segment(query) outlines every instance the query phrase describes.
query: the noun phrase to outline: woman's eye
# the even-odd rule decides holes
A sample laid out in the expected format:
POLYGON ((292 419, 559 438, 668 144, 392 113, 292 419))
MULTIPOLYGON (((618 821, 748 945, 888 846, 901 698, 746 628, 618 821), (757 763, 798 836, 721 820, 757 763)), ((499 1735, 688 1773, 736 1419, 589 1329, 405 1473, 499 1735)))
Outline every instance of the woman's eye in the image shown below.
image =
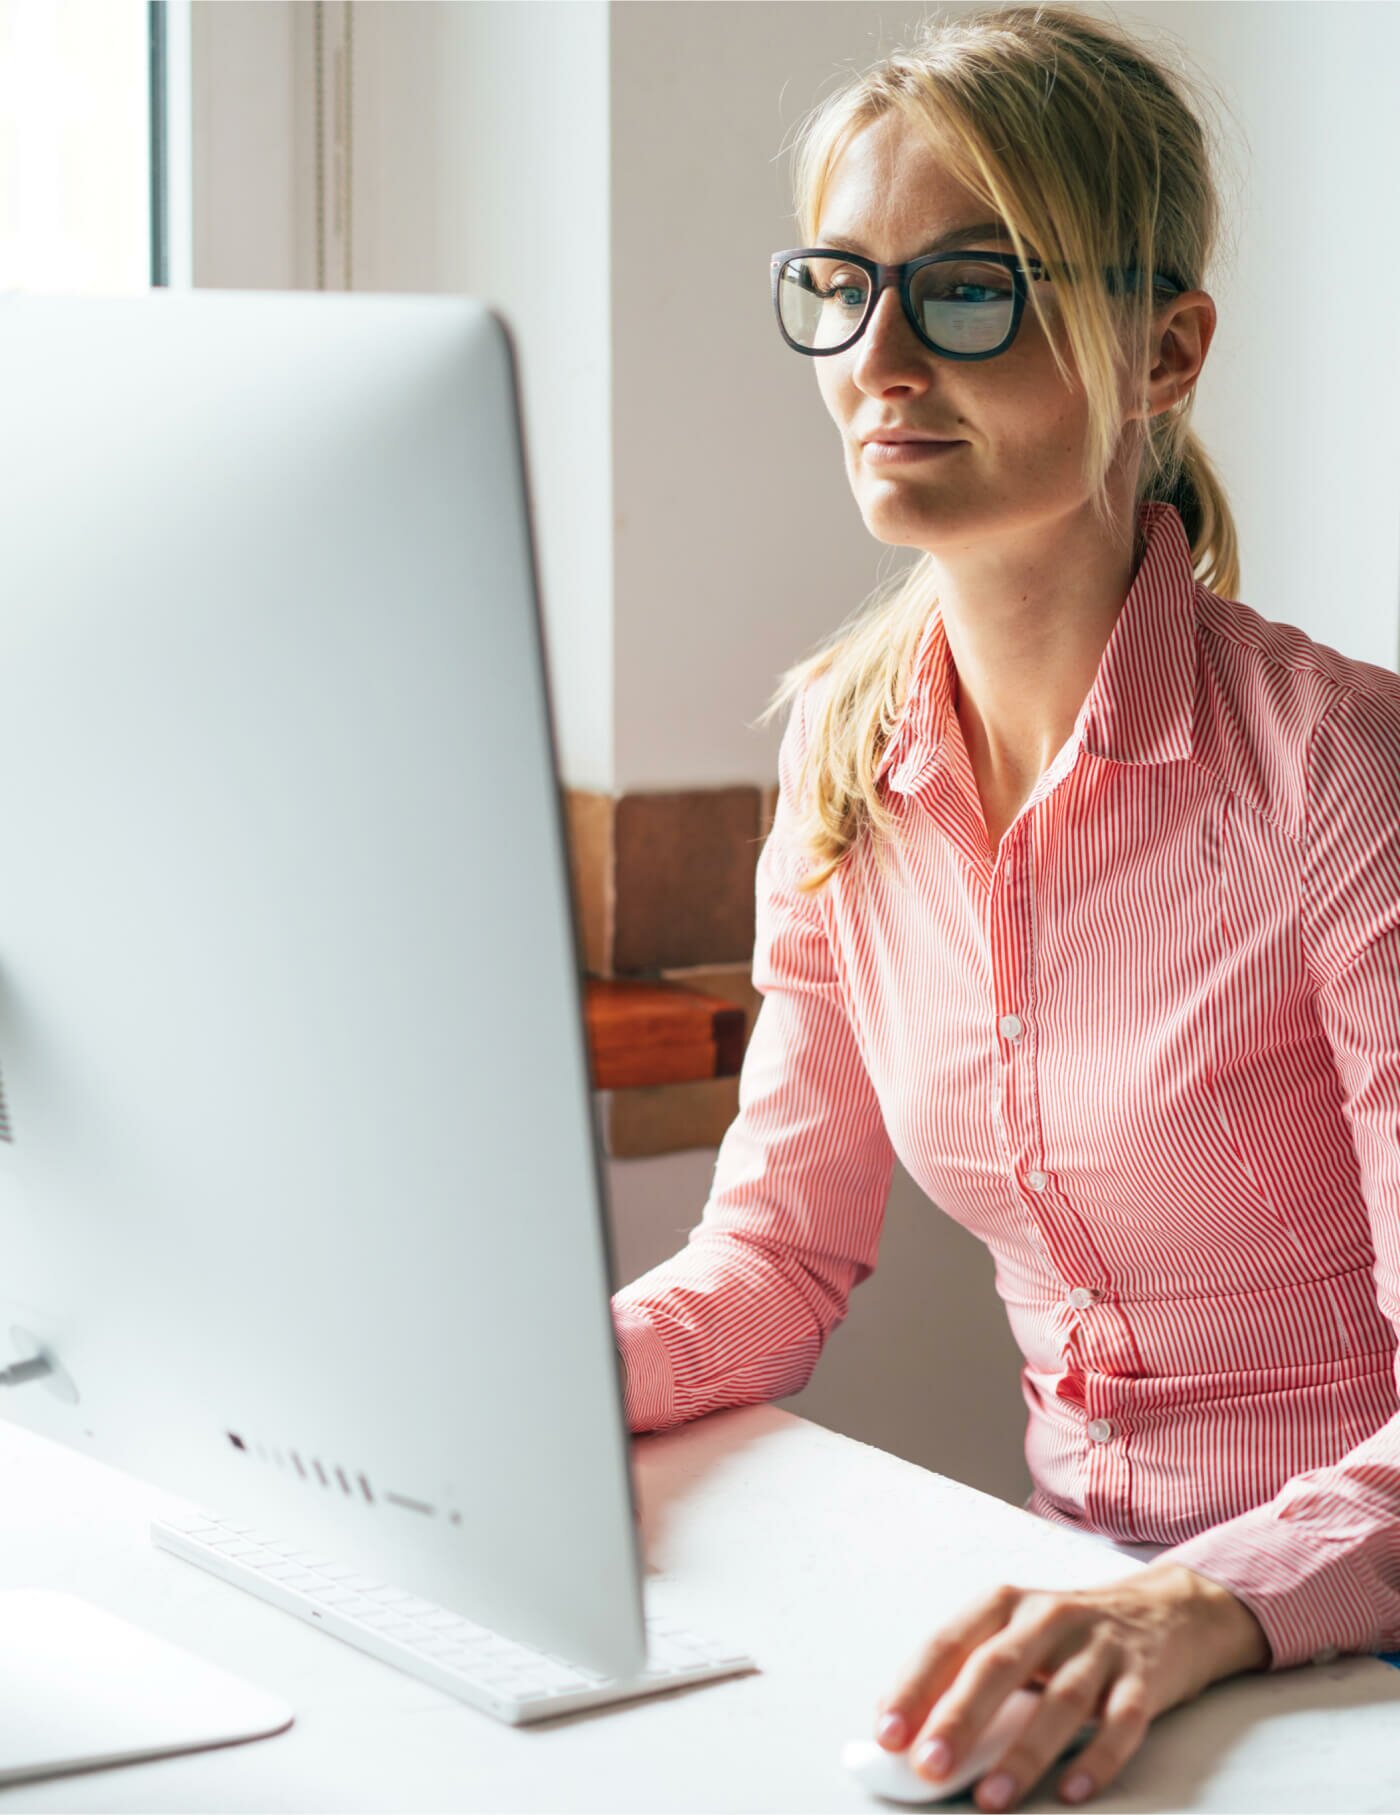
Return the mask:
POLYGON ((864 300, 865 290, 863 281, 848 274, 837 274, 829 286, 828 294, 841 296, 845 298, 847 306, 856 307, 864 300))

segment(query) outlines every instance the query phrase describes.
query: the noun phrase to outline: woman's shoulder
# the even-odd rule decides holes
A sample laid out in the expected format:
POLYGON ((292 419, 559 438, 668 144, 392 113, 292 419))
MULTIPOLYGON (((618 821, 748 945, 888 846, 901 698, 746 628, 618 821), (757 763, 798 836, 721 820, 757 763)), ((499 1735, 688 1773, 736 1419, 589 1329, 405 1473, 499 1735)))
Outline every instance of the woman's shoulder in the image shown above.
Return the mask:
POLYGON ((1294 710, 1311 701, 1324 713, 1345 693, 1360 692, 1400 710, 1400 676, 1391 669, 1348 655, 1288 622, 1270 619, 1244 601, 1224 597, 1199 584, 1196 588, 1198 620, 1203 648, 1214 655, 1213 672, 1222 674, 1231 668, 1265 694, 1291 702, 1294 710))
POLYGON ((1243 601, 1225 598, 1198 584, 1196 589, 1199 656, 1193 751, 1198 762, 1212 771, 1241 798, 1297 838, 1306 824, 1310 774, 1319 730, 1346 743, 1355 739, 1358 759, 1376 759, 1400 749, 1400 674, 1347 654, 1286 622, 1273 620, 1243 601))
POLYGON ((823 711, 835 677, 834 663, 828 662, 808 673, 796 688, 790 703, 783 737, 790 759, 795 763, 801 763, 821 727, 823 711))

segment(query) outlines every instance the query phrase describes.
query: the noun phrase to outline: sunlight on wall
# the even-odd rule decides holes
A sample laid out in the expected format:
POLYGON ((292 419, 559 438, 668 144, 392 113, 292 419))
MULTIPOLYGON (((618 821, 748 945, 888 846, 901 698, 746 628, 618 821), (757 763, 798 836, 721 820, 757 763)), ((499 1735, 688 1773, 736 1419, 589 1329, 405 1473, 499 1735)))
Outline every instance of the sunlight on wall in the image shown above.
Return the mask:
POLYGON ((0 290, 73 293, 145 291, 150 285, 150 206, 147 7, 144 0, 0 0, 0 290))

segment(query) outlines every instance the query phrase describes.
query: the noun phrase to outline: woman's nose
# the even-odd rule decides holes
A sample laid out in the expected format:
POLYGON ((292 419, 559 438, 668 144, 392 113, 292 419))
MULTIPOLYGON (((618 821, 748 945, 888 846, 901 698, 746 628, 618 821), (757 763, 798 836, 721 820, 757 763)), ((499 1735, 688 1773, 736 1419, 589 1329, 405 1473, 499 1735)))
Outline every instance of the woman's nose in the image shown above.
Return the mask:
POLYGON ((855 349, 858 364, 864 366, 895 367, 927 375, 927 362, 931 357, 914 332, 904 311, 898 285, 890 284, 882 291, 871 310, 855 349))

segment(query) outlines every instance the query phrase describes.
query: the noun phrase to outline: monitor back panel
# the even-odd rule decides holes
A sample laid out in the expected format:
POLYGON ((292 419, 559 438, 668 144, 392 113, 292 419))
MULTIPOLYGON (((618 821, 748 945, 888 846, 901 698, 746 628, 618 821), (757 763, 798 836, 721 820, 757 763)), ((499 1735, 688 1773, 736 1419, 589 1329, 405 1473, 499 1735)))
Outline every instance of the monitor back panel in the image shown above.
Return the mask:
POLYGON ((642 1662, 641 1590, 610 1308, 610 1258, 530 524, 515 355, 502 318, 467 298, 154 291, 146 297, 0 297, 0 1045, 0 1357, 48 1344, 69 1378, 6 1393, 3 1412, 181 1494, 334 1554, 524 1640, 620 1672, 642 1662))

